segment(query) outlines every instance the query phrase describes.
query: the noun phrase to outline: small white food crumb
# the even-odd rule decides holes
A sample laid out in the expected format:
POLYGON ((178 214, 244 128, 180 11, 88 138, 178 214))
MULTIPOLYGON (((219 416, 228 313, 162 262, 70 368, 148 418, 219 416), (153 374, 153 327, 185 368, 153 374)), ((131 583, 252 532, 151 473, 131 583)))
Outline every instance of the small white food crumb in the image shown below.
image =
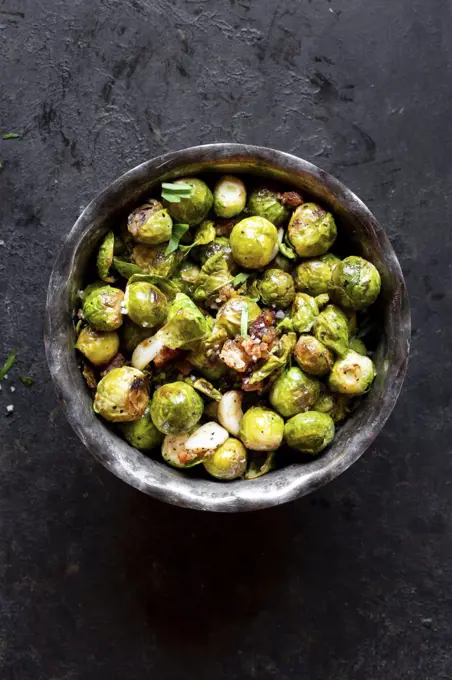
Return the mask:
POLYGON ((275 315, 276 318, 281 319, 285 318, 285 314, 282 310, 278 310, 275 315))
POLYGON ((8 413, 12 413, 14 410, 14 405, 11 404, 6 406, 6 410, 8 413))
POLYGON ((4 377, 5 380, 9 379, 8 378, 8 374, 5 374, 4 377))
POLYGON ((5 245, 5 241, 4 240, 0 240, 0 246, 4 246, 5 245))
POLYGON ((11 386, 10 389, 11 392, 15 392, 15 389, 17 389, 13 386, 11 386))

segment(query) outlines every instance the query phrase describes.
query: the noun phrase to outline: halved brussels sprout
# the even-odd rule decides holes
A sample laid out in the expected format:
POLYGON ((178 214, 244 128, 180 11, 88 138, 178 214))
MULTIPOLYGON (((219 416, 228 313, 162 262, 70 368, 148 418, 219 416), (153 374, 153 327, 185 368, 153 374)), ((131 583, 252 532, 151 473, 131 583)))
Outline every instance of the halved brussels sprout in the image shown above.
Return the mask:
POLYGON ((123 434, 128 443, 135 448, 144 451, 148 451, 160 446, 163 440, 163 434, 159 432, 152 421, 149 407, 147 407, 144 413, 139 420, 127 423, 123 423, 120 427, 123 434))
POLYGON ((151 407, 151 414, 153 422, 159 431, 165 434, 180 434, 188 431, 199 421, 203 412, 204 402, 195 389, 186 383, 181 381, 177 381, 162 386, 156 390, 152 398, 151 407))
POLYGON ((318 376, 322 376, 329 373, 334 363, 334 355, 325 345, 312 335, 301 335, 298 340, 294 352, 295 360, 301 368, 307 373, 318 376))
POLYGON ((156 246, 138 245, 133 248, 132 255, 133 262, 146 272, 152 274, 167 278, 171 277, 174 273, 178 265, 184 257, 183 253, 178 250, 166 255, 166 244, 156 246))
POLYGON ((280 415, 268 408, 255 406, 249 409, 243 416, 240 425, 240 438, 247 449, 259 451, 271 451, 277 449, 282 442, 284 430, 284 422, 280 415))
POLYGON ((277 227, 281 225, 289 219, 290 215, 290 210, 283 205, 279 199, 279 193, 266 186, 263 186, 252 191, 249 197, 247 207, 247 211, 249 215, 261 217, 269 221, 277 227))
POLYGON ((329 286, 334 268, 341 260, 328 252, 322 257, 305 261, 298 265, 295 271, 294 277, 295 285, 297 291, 305 292, 315 297, 328 292, 329 286))
POLYGON ((115 331, 105 332, 96 331, 89 326, 85 326, 80 332, 75 346, 94 366, 100 366, 108 363, 119 352, 119 336, 115 331))
POLYGON ((97 271, 100 279, 107 283, 111 283, 114 281, 114 277, 110 275, 110 271, 113 261, 115 242, 115 237, 113 232, 109 231, 105 236, 99 248, 96 264, 97 264, 97 271))
MULTIPOLYGON (((106 285, 104 285, 93 289, 84 297, 82 311, 85 319, 93 329, 100 331, 110 331, 118 329, 122 324, 122 307, 124 298, 124 294, 122 290, 106 285)), ((84 292, 87 293, 88 289, 84 292)))
POLYGON ((334 270, 330 284, 330 296, 334 302, 347 309, 357 310, 361 310, 365 309, 375 302, 379 294, 381 286, 381 280, 380 275, 375 266, 363 258, 355 256, 349 256, 340 262, 334 270))
POLYGON ((336 225, 332 214, 328 213, 315 203, 304 203, 295 210, 291 218, 288 228, 288 235, 291 243, 300 257, 316 257, 325 254, 331 247, 336 239, 337 233, 336 225))
POLYGON ((367 392, 370 388, 376 374, 375 368, 371 359, 352 350, 348 350, 344 356, 335 363, 331 372, 328 383, 330 388, 334 391, 353 396, 358 396, 367 392))
POLYGON ((246 189, 244 183, 237 177, 227 175, 220 178, 217 182, 214 189, 214 210, 217 216, 224 218, 231 218, 241 213, 245 207, 246 203, 246 189))
POLYGON ((234 438, 230 437, 214 451, 212 455, 206 457, 203 462, 204 467, 209 474, 219 480, 226 481, 230 481, 243 476, 246 470, 247 462, 247 452, 241 441, 234 438))
POLYGON ((166 296, 154 285, 145 281, 137 281, 127 284, 124 302, 127 315, 134 323, 147 328, 152 328, 163 323, 165 321, 168 311, 168 304, 166 296))
POLYGON ((187 224, 191 227, 200 224, 207 216, 213 205, 213 195, 206 183, 199 179, 191 178, 182 178, 174 181, 174 184, 182 183, 193 187, 193 193, 187 197, 181 197, 180 202, 170 202, 164 199, 164 204, 173 219, 177 222, 187 224))
POLYGON ((281 374, 272 385, 269 396, 270 403, 283 417, 288 418, 307 410, 315 403, 319 396, 320 392, 320 386, 319 381, 306 375, 304 372, 297 367, 292 367, 281 374))
POLYGON ((134 210, 128 217, 128 230, 132 235, 134 240, 140 243, 151 245, 159 245, 170 240, 172 229, 172 220, 168 212, 158 200, 152 199, 145 204, 134 210))
POLYGON ((125 367, 112 369, 104 376, 98 384, 93 406, 95 412, 102 416, 105 420, 113 422, 125 422, 138 420, 143 414, 149 402, 149 390, 147 378, 142 372, 132 367, 125 367))
POLYGON ((267 269, 264 273, 259 283, 259 291, 262 302, 267 305, 279 308, 285 308, 293 303, 295 296, 295 292, 294 283, 291 275, 279 269, 267 269))
POLYGON ((230 299, 220 307, 217 314, 216 321, 216 327, 224 329, 227 332, 228 336, 232 338, 239 334, 241 330, 241 324, 242 314, 244 307, 248 307, 248 327, 261 315, 261 309, 252 299, 244 296, 237 296, 230 299))
POLYGON ((284 430, 284 439, 290 447, 304 453, 315 455, 319 453, 330 443, 334 436, 335 429, 333 420, 329 415, 315 411, 309 411, 299 414, 287 421, 284 430))
POLYGON ((307 333, 312 329, 319 314, 319 310, 314 298, 304 293, 297 293, 294 300, 291 311, 291 319, 294 330, 299 333, 307 333))
POLYGON ((340 309, 333 305, 329 305, 319 313, 314 326, 314 336, 327 347, 340 355, 344 354, 348 348, 349 337, 348 328, 348 320, 346 314, 340 309))
POLYGON ((278 251, 278 233, 276 227, 268 220, 262 217, 249 217, 242 220, 235 225, 230 236, 230 243, 234 259, 239 265, 249 269, 259 269, 265 267, 276 255, 278 251))

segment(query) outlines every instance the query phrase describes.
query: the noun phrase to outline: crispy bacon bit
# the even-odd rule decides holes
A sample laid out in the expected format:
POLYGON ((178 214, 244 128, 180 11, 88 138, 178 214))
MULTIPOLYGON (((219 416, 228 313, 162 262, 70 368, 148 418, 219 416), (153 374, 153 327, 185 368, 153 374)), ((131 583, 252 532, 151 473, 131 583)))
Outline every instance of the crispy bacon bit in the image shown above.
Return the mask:
POLYGON ((275 325, 275 320, 276 316, 275 312, 267 309, 265 309, 262 313, 253 323, 249 329, 249 333, 250 337, 259 339, 262 343, 266 343, 268 351, 270 351, 278 338, 278 332, 275 325))
POLYGON ((113 369, 122 367, 126 364, 126 360, 124 356, 120 353, 118 353, 105 367, 101 372, 101 377, 103 377, 109 373, 113 369))
POLYGON ((249 337, 242 340, 242 347, 246 353, 251 359, 254 363, 255 362, 261 359, 267 359, 269 352, 269 346, 267 342, 262 342, 258 337, 253 338, 249 337))
POLYGON ((229 284, 222 287, 216 296, 215 301, 220 305, 227 301, 231 298, 237 296, 238 294, 234 287, 229 284))
POLYGON ((175 366, 180 373, 184 376, 188 376, 191 372, 193 367, 192 366, 189 362, 190 361, 183 359, 185 360, 176 361, 175 366))
POLYGON ((88 387, 94 391, 97 387, 97 381, 93 367, 89 364, 84 362, 83 364, 82 373, 88 387))
POLYGON ((215 225, 216 235, 219 236, 229 237, 231 233, 234 226, 240 220, 237 218, 233 218, 229 219, 216 219, 215 225))
POLYGON ((303 199, 299 193, 294 191, 288 191, 278 195, 278 199, 281 203, 281 204, 290 208, 295 208, 304 203, 303 199))
POLYGON ((165 347, 155 356, 154 361, 155 367, 160 368, 169 361, 181 358, 183 355, 182 351, 177 349, 175 350, 165 347))
POLYGON ((220 356, 221 361, 231 368, 239 372, 245 372, 247 369, 250 362, 250 358, 244 350, 239 339, 227 340, 224 344, 220 356))

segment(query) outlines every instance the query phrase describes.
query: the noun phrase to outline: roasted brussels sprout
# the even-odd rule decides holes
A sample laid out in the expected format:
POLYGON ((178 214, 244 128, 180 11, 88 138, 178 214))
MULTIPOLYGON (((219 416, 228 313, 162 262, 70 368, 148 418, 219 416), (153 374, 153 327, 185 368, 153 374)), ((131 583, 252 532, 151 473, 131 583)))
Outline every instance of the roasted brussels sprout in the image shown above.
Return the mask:
POLYGON ((85 326, 81 331, 77 339, 76 347, 94 366, 100 366, 108 363, 118 352, 120 343, 118 334, 114 331, 106 332, 100 332, 93 329, 89 326, 85 326))
POLYGON ((131 234, 136 242, 151 245, 157 245, 166 242, 170 239, 172 230, 172 220, 168 212, 159 201, 152 199, 145 204, 134 210, 128 217, 128 230, 131 234))
POLYGON ((261 217, 269 221, 277 227, 281 225, 289 219, 290 214, 290 210, 282 204, 278 197, 279 193, 268 187, 263 186, 251 192, 248 200, 247 211, 249 215, 261 217))
POLYGON ((199 454, 193 451, 187 450, 186 445, 196 426, 185 433, 174 435, 169 434, 165 436, 161 451, 164 461, 173 467, 181 469, 186 468, 190 468, 201 463, 205 454, 199 454))
POLYGON ((279 269, 269 269, 263 274, 258 287, 261 300, 266 305, 279 308, 285 308, 293 303, 295 296, 295 292, 294 283, 291 275, 279 269))
POLYGON ((352 350, 348 350, 344 356, 335 363, 330 374, 328 383, 330 388, 334 391, 353 396, 358 396, 367 392, 370 388, 376 374, 374 365, 371 359, 352 350))
POLYGON ((232 283, 234 277, 228 268, 227 263, 221 253, 217 253, 209 258, 202 267, 193 293, 193 297, 196 302, 204 303, 208 306, 214 306, 218 307, 218 297, 223 288, 232 283))
POLYGON ((289 418, 297 414, 307 410, 317 401, 320 393, 320 386, 319 381, 306 375, 304 372, 297 367, 292 367, 285 371, 276 379, 271 388, 269 398, 271 405, 285 418, 289 418))
POLYGON ((186 295, 193 296, 194 291, 198 282, 200 273, 200 268, 188 259, 181 264, 177 273, 173 276, 172 281, 177 284, 181 292, 185 293, 186 295))
POLYGON ((259 269, 268 265, 278 252, 278 233, 276 227, 269 221, 262 217, 249 217, 242 220, 235 225, 230 236, 230 243, 234 259, 239 265, 249 269, 259 269))
POLYGON ((231 338, 239 334, 241 330, 241 325, 242 313, 245 306, 248 308, 248 327, 261 315, 261 308, 251 299, 244 296, 237 296, 230 299, 220 307, 217 314, 216 321, 216 326, 224 329, 231 338))
POLYGON ((163 434, 157 429, 152 421, 149 407, 147 407, 144 413, 139 420, 123 424, 120 426, 123 434, 128 443, 135 448, 144 451, 148 451, 160 446, 163 440, 163 434))
POLYGON ((135 323, 146 328, 152 328, 163 323, 165 321, 168 311, 168 305, 166 296, 154 285, 145 281, 138 281, 127 284, 124 302, 126 312, 130 319, 135 323))
POLYGON ((213 205, 213 195, 206 183, 198 178, 183 178, 175 180, 174 184, 182 183, 193 187, 193 192, 190 196, 181 198, 180 202, 170 202, 164 199, 164 204, 172 218, 180 223, 188 224, 191 227, 200 224, 207 216, 213 205))
POLYGON ((224 375, 226 368, 224 364, 218 358, 223 344, 227 338, 227 331, 223 328, 215 327, 208 330, 208 332, 202 339, 197 342, 192 350, 187 356, 187 360, 205 376, 208 380, 217 380, 224 375))
POLYGON ((270 266, 274 269, 279 269, 286 272, 291 273, 293 266, 293 262, 282 254, 283 253, 278 252, 278 253, 272 261, 270 266))
POLYGON ((202 399, 195 389, 186 383, 181 381, 176 382, 163 385, 155 391, 151 403, 151 413, 152 421, 159 431, 165 434, 180 434, 188 431, 199 421, 203 413, 204 403, 202 399))
POLYGON ((237 177, 225 175, 218 180, 214 189, 214 210, 217 216, 224 218, 232 218, 239 214, 244 210, 246 203, 246 189, 244 183, 237 177))
POLYGON ((333 305, 329 305, 320 312, 315 322, 314 329, 314 336, 327 347, 340 355, 344 354, 348 348, 349 337, 348 328, 348 320, 346 314, 340 309, 333 305))
POLYGON ((333 439, 335 430, 334 423, 331 417, 327 414, 315 411, 309 411, 296 415, 286 422, 284 430, 284 439, 290 447, 304 453, 315 455, 321 452, 333 439))
POLYGON ((271 451, 277 449, 281 444, 284 431, 284 422, 280 415, 270 409, 256 406, 249 409, 243 416, 240 425, 240 438, 247 449, 259 451, 271 451))
POLYGON ((326 387, 322 385, 320 396, 312 407, 312 411, 317 411, 328 414, 333 420, 335 424, 344 420, 348 415, 351 409, 351 398, 346 395, 329 391, 326 387))
POLYGON ((340 261, 337 257, 329 253, 319 258, 305 261, 298 265, 295 271, 294 278, 296 290, 302 292, 307 293, 315 297, 328 292, 333 270, 340 261))
POLYGON ((357 310, 361 310, 365 309, 375 302, 380 291, 381 285, 380 275, 375 266, 363 258, 355 256, 349 256, 340 262, 334 269, 330 284, 329 290, 330 296, 334 302, 347 309, 357 310))
POLYGON ((125 317, 124 323, 121 329, 122 343, 126 351, 131 354, 140 343, 145 339, 150 337, 153 331, 149 328, 145 328, 134 323, 127 317, 125 317))
POLYGON ((312 335, 301 335, 298 340, 294 352, 294 356, 297 363, 306 373, 317 376, 322 376, 329 373, 334 363, 334 355, 325 345, 312 335))
POLYGON ((224 481, 228 481, 236 479, 243 476, 245 472, 247 464, 247 453, 245 448, 239 440, 230 436, 226 441, 214 451, 212 455, 206 457, 203 462, 204 467, 209 474, 217 479, 224 481))
POLYGON ((360 338, 356 337, 352 337, 350 340, 349 345, 349 349, 354 351, 365 356, 368 354, 367 349, 364 343, 360 338))
POLYGON ((146 272, 155 275, 167 278, 173 275, 178 265, 183 258, 183 253, 177 250, 169 254, 165 254, 166 248, 166 244, 156 246, 138 245, 133 248, 132 255, 133 262, 146 272))
POLYGON ((110 371, 102 378, 97 387, 93 407, 95 412, 102 416, 105 420, 113 422, 125 422, 138 420, 143 414, 149 402, 149 390, 147 378, 142 372, 132 367, 123 366, 110 371))
POLYGON ((314 298, 304 293, 297 293, 292 306, 291 315, 291 319, 294 330, 299 333, 308 333, 312 328, 319 314, 319 310, 314 298))
POLYGON ((96 262, 97 266, 97 271, 100 279, 101 279, 105 282, 110 283, 114 281, 114 278, 110 275, 110 271, 113 261, 115 242, 115 237, 113 232, 109 231, 104 238, 99 249, 96 262))
POLYGON ((323 308, 330 302, 329 295, 326 293, 315 296, 315 300, 320 311, 323 308))
POLYGON ((232 271, 236 265, 232 255, 232 251, 229 239, 225 237, 216 237, 213 241, 206 245, 200 246, 194 251, 193 258, 199 260, 200 264, 204 265, 208 259, 220 252, 229 270, 232 271))
POLYGON ((300 257, 316 257, 325 254, 331 247, 336 239, 337 233, 336 225, 332 214, 325 211, 319 206, 313 203, 304 203, 295 210, 291 218, 288 228, 288 235, 291 243, 300 257))
POLYGON ((91 289, 91 292, 85 291, 82 310, 85 319, 93 329, 100 331, 112 331, 118 329, 122 324, 122 311, 124 294, 122 290, 105 285, 91 289))

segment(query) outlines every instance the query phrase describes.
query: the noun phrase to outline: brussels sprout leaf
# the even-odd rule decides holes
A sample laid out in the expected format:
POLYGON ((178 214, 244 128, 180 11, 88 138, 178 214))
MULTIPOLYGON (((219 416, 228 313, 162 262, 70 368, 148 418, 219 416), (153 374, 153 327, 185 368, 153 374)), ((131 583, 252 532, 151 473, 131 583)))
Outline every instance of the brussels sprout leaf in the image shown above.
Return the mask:
POLYGON ((232 281, 232 286, 237 287, 246 281, 250 275, 249 273, 240 272, 240 273, 236 275, 232 281))

